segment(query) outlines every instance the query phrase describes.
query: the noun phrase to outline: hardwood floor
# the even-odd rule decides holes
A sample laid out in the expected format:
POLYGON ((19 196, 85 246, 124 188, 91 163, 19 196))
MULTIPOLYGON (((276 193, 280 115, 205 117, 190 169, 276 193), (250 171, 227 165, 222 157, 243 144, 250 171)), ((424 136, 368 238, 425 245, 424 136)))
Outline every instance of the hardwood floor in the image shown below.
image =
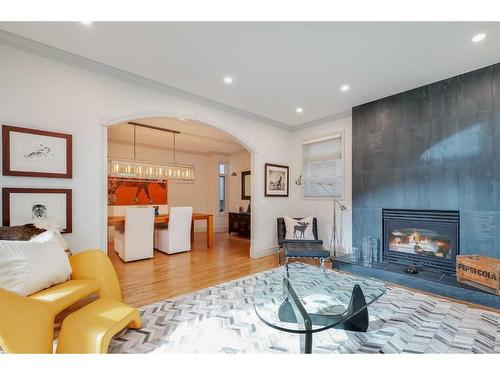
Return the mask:
MULTIPOLYGON (((250 241, 223 233, 215 233, 215 246, 207 249, 206 238, 206 233, 195 233, 194 245, 191 252, 168 255, 156 250, 153 259, 124 263, 113 249, 113 242, 109 244, 109 256, 117 272, 121 287, 124 302, 128 303, 136 307, 142 306, 176 296, 193 292, 211 286, 276 267, 277 263, 277 256, 273 255, 257 259, 250 259, 249 254, 250 241)), ((414 291, 474 307, 497 312, 498 310, 421 291, 414 291)), ((298 259, 300 261, 317 265, 317 262, 298 259)), ((326 267, 331 269, 331 264, 327 261, 326 267)), ((387 283, 396 287, 402 287, 395 284, 387 283)))
POLYGON ((124 301, 134 306, 138 307, 172 297, 188 293, 214 285, 272 268, 277 267, 277 256, 269 256, 257 259, 250 259, 249 254, 250 241, 223 233, 215 233, 215 246, 207 249, 206 238, 206 233, 195 233, 194 245, 191 252, 168 255, 156 250, 153 259, 142 260, 125 263, 113 249, 113 242, 109 244, 109 256, 117 272, 121 287, 124 301))

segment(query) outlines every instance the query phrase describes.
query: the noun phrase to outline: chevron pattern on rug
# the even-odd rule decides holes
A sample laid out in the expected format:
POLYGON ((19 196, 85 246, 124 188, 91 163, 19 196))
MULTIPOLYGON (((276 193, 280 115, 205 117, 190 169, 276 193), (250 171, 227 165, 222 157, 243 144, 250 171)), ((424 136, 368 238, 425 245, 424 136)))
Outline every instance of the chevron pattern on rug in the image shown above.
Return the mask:
MULTIPOLYGON (((258 319, 253 307, 253 289, 257 279, 264 273, 278 277, 278 268, 143 307, 141 311, 144 327, 139 330, 125 329, 113 338, 109 348, 110 353, 137 353, 160 352, 195 353, 299 353, 299 335, 282 332, 267 326, 258 319)), ((370 323, 368 331, 364 333, 331 329, 313 335, 313 353, 500 353, 500 314, 456 303, 397 287, 388 287, 386 294, 369 307, 370 323)), ((293 268, 314 267, 300 263, 291 263, 293 268)))

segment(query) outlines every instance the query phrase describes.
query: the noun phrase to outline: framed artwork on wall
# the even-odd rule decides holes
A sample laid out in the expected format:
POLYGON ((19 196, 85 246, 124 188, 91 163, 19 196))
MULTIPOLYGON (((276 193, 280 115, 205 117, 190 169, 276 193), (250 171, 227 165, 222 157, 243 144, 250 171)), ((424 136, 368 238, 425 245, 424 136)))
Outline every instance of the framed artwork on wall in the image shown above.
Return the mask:
POLYGON ((289 185, 289 167, 287 166, 265 163, 265 197, 288 197, 289 185))
POLYGON ((250 200, 251 198, 251 171, 244 171, 242 172, 241 173, 241 199, 244 200, 250 200))
POLYGON ((3 175, 10 176, 38 177, 59 178, 72 178, 72 135, 42 130, 2 125, 3 175))
POLYGON ((122 178, 108 177, 108 205, 112 206, 131 205, 148 205, 152 204, 161 205, 166 205, 168 202, 168 188, 167 181, 163 182, 157 181, 147 181, 139 179, 129 178, 122 178))
POLYGON ((62 228, 63 233, 72 233, 72 189, 32 188, 2 188, 2 210, 3 226, 9 226, 31 224, 39 220, 47 220, 55 223, 62 228))

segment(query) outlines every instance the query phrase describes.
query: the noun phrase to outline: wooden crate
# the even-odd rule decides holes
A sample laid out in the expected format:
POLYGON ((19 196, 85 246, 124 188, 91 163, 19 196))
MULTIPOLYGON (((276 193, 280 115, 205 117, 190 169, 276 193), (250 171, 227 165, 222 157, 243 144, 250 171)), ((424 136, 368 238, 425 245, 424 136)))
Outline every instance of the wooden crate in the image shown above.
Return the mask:
POLYGON ((498 259, 477 255, 458 255, 456 259, 456 272, 457 280, 490 292, 500 295, 500 259, 498 259))

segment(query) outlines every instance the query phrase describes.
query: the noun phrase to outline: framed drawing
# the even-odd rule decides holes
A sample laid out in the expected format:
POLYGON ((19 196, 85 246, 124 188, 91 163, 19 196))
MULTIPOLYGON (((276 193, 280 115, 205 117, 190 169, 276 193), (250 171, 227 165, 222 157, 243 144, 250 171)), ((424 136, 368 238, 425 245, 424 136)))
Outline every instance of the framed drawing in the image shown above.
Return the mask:
POLYGON ((64 228, 61 232, 68 233, 72 233, 72 189, 25 188, 2 188, 2 210, 3 226, 8 226, 21 225, 33 223, 37 220, 44 219, 52 221, 64 228))
POLYGON ((62 178, 72 178, 72 135, 41 130, 2 125, 3 172, 3 175, 12 176, 37 177, 62 178))
POLYGON ((289 167, 287 166, 265 163, 265 197, 288 197, 289 185, 289 167))

